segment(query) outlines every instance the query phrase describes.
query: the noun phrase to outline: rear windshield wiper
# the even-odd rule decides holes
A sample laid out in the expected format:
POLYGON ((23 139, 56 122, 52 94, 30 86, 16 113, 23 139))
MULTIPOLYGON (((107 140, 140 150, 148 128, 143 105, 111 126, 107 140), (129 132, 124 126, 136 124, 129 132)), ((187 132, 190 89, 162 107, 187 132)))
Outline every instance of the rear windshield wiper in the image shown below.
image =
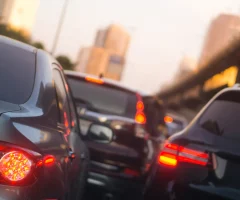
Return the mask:
POLYGON ((221 135, 220 136, 224 133, 224 130, 222 129, 220 129, 220 127, 218 123, 216 121, 212 120, 208 120, 201 124, 201 127, 217 135, 221 135))

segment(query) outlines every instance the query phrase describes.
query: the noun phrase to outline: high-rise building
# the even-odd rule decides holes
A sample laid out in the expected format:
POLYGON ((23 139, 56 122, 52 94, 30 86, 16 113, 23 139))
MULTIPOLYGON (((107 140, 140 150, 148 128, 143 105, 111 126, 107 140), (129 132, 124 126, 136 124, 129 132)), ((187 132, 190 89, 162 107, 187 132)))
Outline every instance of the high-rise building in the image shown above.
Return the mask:
POLYGON ((116 25, 110 25, 107 31, 107 34, 105 39, 104 48, 110 51, 112 54, 117 55, 123 57, 125 57, 127 52, 130 41, 130 36, 125 30, 123 27, 116 25))
POLYGON ((108 53, 104 48, 96 47, 91 47, 89 48, 85 48, 81 49, 78 59, 77 64, 75 68, 75 70, 80 72, 87 73, 95 75, 100 75, 101 73, 105 74, 107 69, 108 62, 109 57, 108 59, 109 54, 108 53))
POLYGON ((12 8, 14 1, 15 0, 0 0, 0 23, 8 23, 9 18, 11 14, 12 8))
POLYGON ((104 47, 105 42, 107 33, 107 29, 101 29, 103 30, 99 30, 96 35, 95 42, 95 46, 98 47, 104 47))
POLYGON ((106 49, 111 53, 116 55, 124 57, 126 55, 130 41, 130 36, 124 28, 118 25, 113 24, 108 27, 108 28, 100 30, 97 32, 95 40, 95 46, 100 47, 102 47, 106 49))
POLYGON ((83 48, 80 52, 78 57, 77 64, 75 70, 96 75, 102 74, 106 77, 116 80, 121 80, 122 73, 124 69, 125 58, 130 40, 130 35, 121 27, 117 25, 111 25, 107 28, 98 31, 96 35, 94 46, 90 48, 83 48))
POLYGON ((85 47, 87 48, 82 48, 79 53, 77 60, 76 67, 75 65, 75 70, 81 72, 85 72, 88 62, 90 58, 90 54, 92 49, 91 47, 85 47))
POLYGON ((27 35, 31 35, 32 30, 35 19, 36 12, 39 4, 39 0, 1 0, 0 7, 1 24, 2 23, 10 25, 13 28, 17 30, 22 30, 27 35))
POLYGON ((207 63, 222 50, 228 46, 230 42, 232 42, 235 38, 240 36, 240 17, 235 15, 225 14, 221 14, 212 21, 210 25, 207 33, 205 37, 205 41, 204 42, 202 51, 199 60, 199 67, 203 66, 207 63))

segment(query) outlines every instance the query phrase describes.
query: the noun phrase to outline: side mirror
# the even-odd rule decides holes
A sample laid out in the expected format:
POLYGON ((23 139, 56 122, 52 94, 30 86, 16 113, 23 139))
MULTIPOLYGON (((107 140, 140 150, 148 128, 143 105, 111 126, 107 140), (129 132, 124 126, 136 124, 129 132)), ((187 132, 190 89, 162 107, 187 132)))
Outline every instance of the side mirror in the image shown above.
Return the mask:
POLYGON ((110 143, 112 141, 113 137, 113 133, 112 129, 106 126, 101 125, 97 124, 92 124, 89 129, 88 132, 87 136, 89 140, 90 140, 101 143, 110 143))

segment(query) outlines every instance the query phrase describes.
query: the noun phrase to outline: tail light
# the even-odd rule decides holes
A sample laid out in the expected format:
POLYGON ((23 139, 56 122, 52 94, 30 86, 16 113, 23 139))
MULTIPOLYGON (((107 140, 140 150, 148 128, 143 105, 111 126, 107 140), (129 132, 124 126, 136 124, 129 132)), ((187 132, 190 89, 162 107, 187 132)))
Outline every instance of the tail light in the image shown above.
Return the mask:
POLYGON ((32 166, 32 161, 26 157, 23 153, 15 151, 14 151, 4 154, 0 160, 0 169, 1 175, 5 178, 10 181, 20 181, 27 177, 29 174, 31 170, 32 166))
POLYGON ((164 118, 164 122, 167 123, 172 123, 173 122, 173 118, 169 116, 165 116, 164 118))
POLYGON ((0 184, 11 185, 16 185, 23 186, 32 184, 39 176, 43 165, 45 165, 45 160, 42 156, 41 154, 22 148, 19 148, 9 144, 4 143, 0 143, 0 184))
POLYGON ((135 121, 140 124, 145 124, 147 120, 144 112, 144 104, 140 95, 138 94, 136 94, 137 98, 136 109, 135 121))
POLYGON ((146 122, 146 117, 144 113, 142 112, 137 112, 135 117, 135 121, 140 124, 145 124, 146 122))
POLYGON ((177 166, 178 162, 181 162, 194 164, 198 165, 205 166, 207 165, 209 160, 209 156, 207 153, 191 149, 181 146, 175 144, 167 143, 166 143, 164 147, 162 152, 160 154, 158 160, 159 163, 165 165, 172 167, 173 167, 177 166))

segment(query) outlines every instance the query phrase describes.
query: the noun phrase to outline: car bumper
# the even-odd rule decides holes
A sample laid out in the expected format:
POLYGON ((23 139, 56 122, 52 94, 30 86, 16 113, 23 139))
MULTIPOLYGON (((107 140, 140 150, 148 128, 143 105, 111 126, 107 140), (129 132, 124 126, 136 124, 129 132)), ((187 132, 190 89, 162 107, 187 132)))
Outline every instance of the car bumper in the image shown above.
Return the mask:
POLYGON ((36 187, 35 184, 34 185, 25 187, 15 186, 0 185, 0 199, 3 200, 28 200, 33 199, 40 200, 41 198, 39 192, 36 187))
POLYGON ((141 193, 143 186, 142 182, 134 180, 124 179, 113 177, 108 176, 101 174, 93 172, 90 172, 89 175, 87 182, 88 182, 89 187, 92 187, 100 189, 103 193, 107 194, 118 195, 116 196, 127 195, 131 195, 140 194, 141 196, 141 193))

